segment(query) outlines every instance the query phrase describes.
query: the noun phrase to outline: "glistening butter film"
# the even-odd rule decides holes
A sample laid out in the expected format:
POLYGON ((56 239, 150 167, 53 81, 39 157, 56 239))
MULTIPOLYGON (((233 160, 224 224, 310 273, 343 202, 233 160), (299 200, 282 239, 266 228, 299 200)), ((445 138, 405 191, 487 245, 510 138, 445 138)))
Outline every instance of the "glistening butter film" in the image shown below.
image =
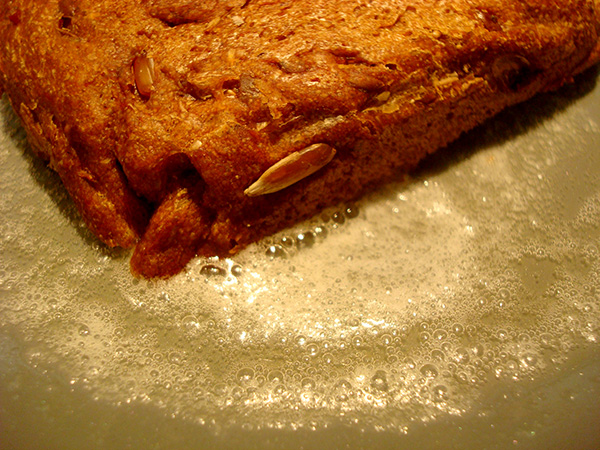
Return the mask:
POLYGON ((109 448, 108 437, 116 439, 117 447, 233 445, 238 448, 317 448, 325 443, 359 448, 367 442, 397 447, 460 448, 549 448, 565 439, 575 448, 591 448, 600 441, 596 427, 599 412, 598 346, 600 318, 600 156, 599 89, 595 87, 596 73, 587 73, 573 86, 510 110, 429 159, 411 177, 403 177, 353 204, 342 205, 248 248, 231 259, 195 259, 185 272, 168 281, 133 280, 128 269, 128 252, 105 249, 85 228, 56 176, 32 155, 6 101, 2 103, 0 226, 0 399, 0 442, 14 447, 109 448))

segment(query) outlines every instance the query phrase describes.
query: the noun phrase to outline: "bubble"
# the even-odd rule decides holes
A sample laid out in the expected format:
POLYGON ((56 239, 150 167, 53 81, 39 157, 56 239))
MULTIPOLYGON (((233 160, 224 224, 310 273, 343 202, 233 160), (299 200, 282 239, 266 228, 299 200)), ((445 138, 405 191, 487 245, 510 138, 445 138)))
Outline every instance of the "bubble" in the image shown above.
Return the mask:
POLYGON ((243 384, 241 385, 246 384, 250 382, 254 377, 254 370, 250 368, 243 368, 238 371, 236 376, 238 383, 243 384))
POLYGON ((273 370, 268 373, 267 378, 269 382, 276 383, 282 383, 284 380, 284 373, 279 370, 273 370))
POLYGON ((484 352, 484 348, 482 344, 478 343, 480 344, 476 344, 472 349, 473 354, 480 357, 483 356, 484 352))
POLYGON ((296 344, 300 346, 304 346, 306 344, 307 340, 306 336, 302 335, 298 335, 295 339, 296 344))
POLYGON ((322 361, 327 364, 331 364, 334 360, 333 356, 331 353, 327 352, 322 355, 322 361))
POLYGON ((445 330, 441 329, 438 329, 433 332, 432 336, 435 341, 441 341, 446 339, 448 335, 448 334, 445 330))
POLYGON ((334 223, 339 225, 344 224, 345 220, 345 217, 343 213, 339 212, 335 212, 331 217, 334 223))
POLYGON ((440 402, 447 401, 449 398, 449 391, 447 386, 443 385, 437 385, 432 388, 433 400, 436 402, 440 402))
POLYGON ((306 348, 307 351, 309 356, 314 357, 318 355, 319 353, 319 346, 315 343, 310 343, 312 344, 308 344, 306 348))
POLYGON ((371 388, 381 391, 387 391, 389 387, 388 386, 387 376, 386 372, 382 370, 377 370, 371 379, 371 388))
POLYGON ((364 344, 364 339, 359 335, 357 335, 352 338, 352 345, 355 347, 362 347, 364 344))
POLYGON ((198 320, 195 316, 191 315, 185 315, 181 320, 181 327, 186 331, 192 333, 194 333, 198 331, 200 327, 198 320))
POLYGON ((336 401, 344 402, 348 401, 352 395, 352 386, 350 382, 344 379, 340 379, 336 384, 334 388, 334 393, 336 401))
POLYGON ((314 234, 316 238, 321 239, 323 239, 327 237, 328 233, 328 231, 326 227, 324 226, 316 226, 313 231, 314 234))
POLYGON ((282 247, 290 249, 294 247, 295 243, 294 239, 292 237, 288 236, 284 236, 280 239, 281 245, 282 247))
POLYGON ((223 397, 227 394, 228 390, 227 385, 224 383, 218 383, 213 386, 212 391, 213 394, 219 397, 223 397))
POLYGON ((273 393, 276 395, 281 397, 286 393, 287 389, 285 385, 283 384, 277 384, 273 389, 273 393))
POLYGON ((84 324, 79 327, 78 334, 81 336, 88 336, 90 332, 90 330, 88 326, 84 324))
POLYGON ((266 256, 270 257, 271 259, 280 258, 287 258, 287 254, 286 252, 281 245, 272 245, 267 248, 266 252, 266 256))
POLYGON ((231 395, 235 400, 239 401, 245 396, 245 392, 244 389, 239 386, 234 386, 231 390, 231 395))
POLYGON ((387 333, 380 336, 380 342, 383 346, 387 346, 391 345, 393 341, 393 337, 389 334, 388 335, 387 333))
POLYGON ((508 300, 510 297, 510 291, 507 289, 505 288, 501 288, 498 293, 501 299, 506 300, 508 300))
POLYGON ((113 331, 113 336, 116 338, 122 338, 125 336, 125 332, 124 328, 120 327, 115 327, 113 331))
POLYGON ((351 218, 350 219, 358 217, 359 213, 359 208, 355 205, 349 205, 345 208, 344 212, 347 218, 351 218))
POLYGON ((314 245, 315 241, 315 236, 312 232, 308 231, 297 235, 297 239, 296 237, 298 248, 304 248, 311 247, 314 245))
POLYGON ((316 382, 311 378, 306 378, 302 379, 301 384, 302 388, 306 391, 312 391, 316 389, 316 382))
POLYGON ((457 348, 454 356, 453 359, 457 364, 468 364, 470 360, 469 352, 466 348, 460 347, 461 348, 457 348))
POLYGON ((463 334, 464 332, 464 327, 460 324, 457 323, 452 326, 452 330, 454 333, 455 334, 459 336, 463 334))
POLYGON ((501 329, 497 331, 497 336, 500 341, 506 341, 509 337, 509 335, 507 331, 503 329, 501 329))
POLYGON ((207 264, 203 265, 200 271, 201 275, 203 275, 207 277, 222 277, 226 276, 227 272, 224 268, 217 266, 213 264, 207 264))
POLYGON ((433 360, 440 362, 444 361, 445 360, 445 356, 444 352, 441 351, 436 349, 431 352, 431 356, 433 360))
POLYGON ((231 274, 237 278, 238 277, 242 276, 243 272, 243 268, 242 266, 238 264, 234 264, 231 268, 231 274))
POLYGON ((424 364, 420 369, 421 374, 427 378, 436 378, 438 375, 438 369, 435 365, 431 364, 424 364))

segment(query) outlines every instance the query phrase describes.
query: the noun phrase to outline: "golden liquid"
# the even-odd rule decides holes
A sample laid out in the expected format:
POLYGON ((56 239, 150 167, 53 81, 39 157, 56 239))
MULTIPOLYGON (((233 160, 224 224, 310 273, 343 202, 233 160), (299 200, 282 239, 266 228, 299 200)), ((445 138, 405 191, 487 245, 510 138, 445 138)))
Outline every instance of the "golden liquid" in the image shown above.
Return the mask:
POLYGON ((384 447, 403 448, 545 448, 590 448, 598 445, 600 286, 600 91, 594 87, 594 74, 585 74, 580 83, 508 111, 426 161, 420 170, 365 197, 345 213, 346 204, 249 248, 231 260, 194 260, 184 273, 166 282, 137 281, 128 273, 128 253, 106 250, 83 226, 57 177, 32 156, 5 101, 2 105, 0 212, 0 383, 0 444, 21 448, 153 448, 289 448, 384 447))

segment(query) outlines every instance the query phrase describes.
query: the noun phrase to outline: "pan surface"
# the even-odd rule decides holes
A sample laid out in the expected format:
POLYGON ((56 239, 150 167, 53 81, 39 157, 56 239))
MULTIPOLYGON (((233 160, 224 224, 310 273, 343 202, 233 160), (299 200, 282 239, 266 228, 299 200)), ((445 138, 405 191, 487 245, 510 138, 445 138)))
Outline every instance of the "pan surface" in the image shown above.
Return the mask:
POLYGON ((181 274, 165 282, 132 279, 128 269, 129 252, 107 249, 86 230, 57 176, 33 155, 5 98, 0 105, 0 353, 0 448, 114 449, 191 448, 479 448, 600 449, 600 122, 600 90, 595 69, 577 78, 577 83, 509 110, 427 159, 417 172, 375 191, 353 205, 343 205, 253 246, 231 259, 197 259, 181 274))

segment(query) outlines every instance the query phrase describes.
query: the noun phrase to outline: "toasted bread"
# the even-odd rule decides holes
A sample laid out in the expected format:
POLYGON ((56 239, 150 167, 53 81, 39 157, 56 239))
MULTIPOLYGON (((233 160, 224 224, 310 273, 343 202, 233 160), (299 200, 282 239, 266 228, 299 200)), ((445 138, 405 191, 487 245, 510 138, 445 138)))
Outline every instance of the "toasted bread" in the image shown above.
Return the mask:
POLYGON ((33 149, 57 171, 90 229, 107 245, 133 248, 132 272, 145 277, 165 277, 179 272, 195 254, 232 254, 254 241, 312 215, 327 206, 353 199, 395 175, 413 169, 421 159, 505 108, 545 91, 555 89, 599 60, 599 6, 594 0, 312 0, 277 1, 265 0, 47 0, 10 0, 0 13, 0 88, 6 91, 27 132, 33 149))

